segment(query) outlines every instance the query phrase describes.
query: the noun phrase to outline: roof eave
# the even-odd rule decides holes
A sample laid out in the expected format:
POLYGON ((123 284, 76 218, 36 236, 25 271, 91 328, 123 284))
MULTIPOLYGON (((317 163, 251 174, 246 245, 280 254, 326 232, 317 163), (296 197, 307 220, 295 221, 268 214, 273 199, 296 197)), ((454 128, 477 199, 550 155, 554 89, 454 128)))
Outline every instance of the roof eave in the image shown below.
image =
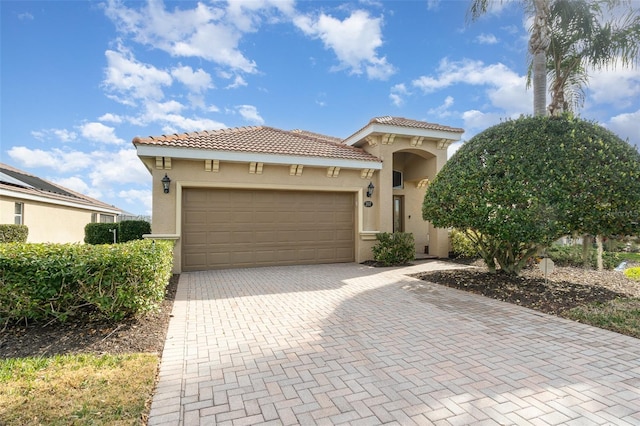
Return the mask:
POLYGON ((427 129, 375 123, 371 123, 344 140, 344 144, 351 146, 359 146, 365 143, 365 140, 368 136, 376 134, 391 134, 407 136, 411 137, 416 136, 438 140, 445 139, 454 142, 460 140, 464 130, 443 130, 427 129))
POLYGON ((104 213, 107 213, 119 215, 122 211, 118 208, 85 203, 57 198, 49 197, 45 194, 35 195, 37 194, 30 194, 5 188, 0 188, 0 196, 4 196, 18 199, 41 202, 56 205, 104 213))
POLYGON ((197 160, 210 160, 214 159, 223 161, 238 162, 261 162, 267 164, 274 164, 287 165, 296 164, 314 167, 336 167, 358 169, 362 169, 366 168, 378 170, 382 168, 382 161, 375 159, 369 160, 347 159, 327 157, 274 154, 245 152, 213 150, 207 150, 192 148, 184 148, 136 144, 137 153, 138 157, 167 157, 197 160))

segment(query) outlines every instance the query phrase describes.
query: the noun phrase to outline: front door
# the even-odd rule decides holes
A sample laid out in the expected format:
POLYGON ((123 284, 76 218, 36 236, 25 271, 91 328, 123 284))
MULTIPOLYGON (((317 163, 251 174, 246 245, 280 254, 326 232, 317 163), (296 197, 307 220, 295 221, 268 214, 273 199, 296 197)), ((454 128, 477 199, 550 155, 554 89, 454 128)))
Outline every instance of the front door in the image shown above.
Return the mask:
POLYGON ((404 232, 404 196, 400 195, 393 195, 393 232, 404 232))

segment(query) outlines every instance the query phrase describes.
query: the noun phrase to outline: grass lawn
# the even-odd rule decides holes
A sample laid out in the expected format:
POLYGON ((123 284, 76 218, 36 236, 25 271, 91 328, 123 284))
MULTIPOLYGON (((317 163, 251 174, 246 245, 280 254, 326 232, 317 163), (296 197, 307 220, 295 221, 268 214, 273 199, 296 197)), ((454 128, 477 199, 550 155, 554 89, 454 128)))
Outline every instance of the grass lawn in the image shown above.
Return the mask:
POLYGON ((640 338, 640 299, 628 298, 621 298, 602 303, 594 303, 584 306, 574 308, 564 313, 564 317, 597 327, 606 329, 634 337, 640 338))
POLYGON ((634 253, 630 252, 628 253, 618 253, 619 259, 627 261, 640 263, 640 253, 634 253))
POLYGON ((138 425, 143 424, 155 380, 159 357, 154 354, 130 354, 126 355, 61 355, 49 357, 20 358, 0 360, 0 424, 5 425, 138 425))

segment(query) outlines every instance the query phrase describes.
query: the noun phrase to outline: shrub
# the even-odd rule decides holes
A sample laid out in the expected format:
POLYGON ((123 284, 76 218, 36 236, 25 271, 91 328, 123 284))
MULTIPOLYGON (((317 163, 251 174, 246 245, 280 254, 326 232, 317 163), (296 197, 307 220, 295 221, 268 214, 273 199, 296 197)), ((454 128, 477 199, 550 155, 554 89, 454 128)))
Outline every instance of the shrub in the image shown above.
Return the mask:
POLYGON ((403 265, 415 258, 415 244, 413 234, 400 232, 394 233, 379 233, 375 236, 378 242, 372 249, 375 261, 385 266, 403 265))
MULTIPOLYGON (((583 250, 582 246, 573 245, 569 246, 553 245, 546 250, 547 257, 550 257, 557 266, 566 266, 581 267, 584 265, 583 254, 583 250)), ((603 254, 603 265, 605 269, 614 269, 622 261, 621 257, 618 253, 605 251, 603 254)), ((597 251, 591 247, 588 252, 588 265, 595 269, 597 265, 597 251)))
POLYGON ((27 241, 28 233, 28 228, 26 225, 0 224, 0 243, 22 242, 23 243, 27 241))
MULTIPOLYGON (((85 227, 85 233, 84 242, 87 244, 112 244, 114 241, 114 236, 111 230, 118 229, 118 223, 88 223, 85 227)), ((117 230, 116 232, 118 235, 119 233, 117 230)))
POLYGON ((636 280, 640 281, 640 267, 631 267, 633 268, 629 268, 624 271, 625 276, 626 276, 634 280, 636 280))
POLYGON ((636 221, 640 207, 640 152, 604 127, 566 114, 560 117, 523 117, 503 122, 480 133, 464 144, 444 165, 426 191, 422 209, 423 217, 436 227, 472 230, 483 237, 475 241, 482 256, 490 270, 517 275, 533 255, 566 234, 613 235, 636 235, 640 230, 640 222, 636 221))
POLYGON ((129 220, 116 223, 90 223, 85 226, 85 235, 84 242, 88 244, 112 244, 114 241, 113 229, 116 229, 116 243, 122 243, 134 240, 141 240, 143 235, 151 233, 151 226, 149 222, 141 220, 129 220))
POLYGON ((142 220, 126 220, 118 223, 118 235, 117 240, 121 243, 134 240, 140 240, 144 234, 151 234, 151 226, 149 222, 142 220))
POLYGON ((80 313, 81 308, 92 308, 96 316, 112 320, 117 320, 155 309, 164 297, 164 290, 171 276, 173 243, 168 241, 139 240, 117 245, 41 244, 12 243, 0 245, 0 321, 25 319, 34 320, 54 318, 63 321, 80 313))
POLYGON ((453 254, 457 257, 471 258, 475 258, 479 256, 477 246, 466 236, 464 232, 453 228, 450 234, 451 246, 453 254))

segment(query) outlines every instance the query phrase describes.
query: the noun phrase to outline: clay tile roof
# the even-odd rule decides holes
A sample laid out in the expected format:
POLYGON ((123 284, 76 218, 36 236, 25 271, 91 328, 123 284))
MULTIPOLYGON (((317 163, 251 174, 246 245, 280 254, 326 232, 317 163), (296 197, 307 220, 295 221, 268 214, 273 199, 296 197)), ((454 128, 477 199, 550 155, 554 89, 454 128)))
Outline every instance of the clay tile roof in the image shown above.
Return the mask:
POLYGON ((438 124, 398 117, 384 116, 382 117, 376 117, 370 120, 369 124, 382 124, 395 126, 416 128, 432 130, 449 131, 459 133, 463 133, 465 129, 451 127, 438 124))
POLYGON ((340 139, 298 130, 294 131, 287 131, 264 126, 253 126, 249 127, 228 128, 219 130, 157 136, 152 136, 145 138, 137 137, 133 139, 133 145, 150 145, 166 147, 185 148, 218 151, 224 151, 312 157, 317 157, 380 162, 378 158, 359 148, 348 146, 342 143, 340 139))

